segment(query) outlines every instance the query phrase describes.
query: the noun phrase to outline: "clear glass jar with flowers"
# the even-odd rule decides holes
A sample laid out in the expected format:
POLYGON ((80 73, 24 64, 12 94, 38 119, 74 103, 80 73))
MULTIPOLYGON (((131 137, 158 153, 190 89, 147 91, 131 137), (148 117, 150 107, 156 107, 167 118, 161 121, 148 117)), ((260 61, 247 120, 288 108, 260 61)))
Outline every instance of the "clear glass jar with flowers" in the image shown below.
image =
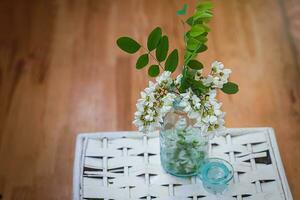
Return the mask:
POLYGON ((217 91, 220 90, 227 94, 234 94, 238 92, 238 85, 229 81, 230 69, 226 69, 222 63, 217 61, 212 63, 210 73, 205 75, 203 72, 203 64, 196 59, 198 54, 207 50, 206 42, 208 33, 210 29, 207 24, 213 16, 212 11, 213 6, 211 2, 199 2, 196 7, 192 16, 183 19, 187 12, 188 5, 186 4, 179 10, 177 11, 177 15, 181 16, 181 21, 185 28, 190 27, 184 33, 185 49, 182 69, 180 74, 176 77, 172 79, 172 73, 176 71, 179 61, 178 50, 175 49, 169 53, 169 41, 167 36, 163 35, 161 27, 156 28, 149 34, 146 48, 130 37, 120 37, 117 41, 117 45, 124 51, 128 53, 133 54, 141 50, 145 52, 137 58, 136 69, 142 69, 149 65, 148 74, 151 77, 156 77, 155 82, 149 81, 149 85, 141 93, 141 97, 137 102, 137 110, 135 114, 133 123, 137 126, 138 130, 144 133, 160 130, 160 146, 161 162, 164 169, 171 174, 178 176, 191 176, 197 174, 200 169, 202 162, 207 156, 207 150, 208 139, 219 133, 224 132, 224 118, 225 114, 221 109, 222 104, 216 99, 217 91))

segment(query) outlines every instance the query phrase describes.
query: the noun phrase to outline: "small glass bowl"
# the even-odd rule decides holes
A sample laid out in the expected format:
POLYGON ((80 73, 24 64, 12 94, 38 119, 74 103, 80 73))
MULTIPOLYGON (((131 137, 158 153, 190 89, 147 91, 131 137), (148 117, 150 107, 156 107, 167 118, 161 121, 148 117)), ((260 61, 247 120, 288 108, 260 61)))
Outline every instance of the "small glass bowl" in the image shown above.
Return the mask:
POLYGON ((231 164, 225 160, 217 158, 210 158, 205 160, 198 175, 198 176, 201 180, 204 188, 209 192, 215 194, 222 194, 225 190, 228 187, 229 183, 233 177, 234 170, 231 164))

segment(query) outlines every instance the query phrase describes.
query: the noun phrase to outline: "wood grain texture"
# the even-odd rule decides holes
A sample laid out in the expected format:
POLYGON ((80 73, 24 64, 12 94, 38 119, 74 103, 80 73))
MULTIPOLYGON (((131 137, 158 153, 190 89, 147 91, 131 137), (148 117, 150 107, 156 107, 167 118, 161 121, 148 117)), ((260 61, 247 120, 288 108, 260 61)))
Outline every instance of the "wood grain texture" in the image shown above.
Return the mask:
POLYGON ((300 62, 300 13, 300 0, 278 0, 280 5, 281 5, 283 16, 285 23, 290 43, 292 50, 294 53, 298 63, 297 63, 299 68, 300 62))
MULTIPOLYGON (((0 169, 0 193, 5 200, 16 199, 71 199, 72 171, 76 133, 83 132, 125 130, 135 130, 131 123, 139 91, 147 85, 146 71, 135 71, 135 58, 127 56, 116 48, 115 39, 121 35, 131 35, 145 43, 145 37, 156 25, 161 25, 169 36, 173 47, 177 46, 183 49, 182 29, 174 11, 181 6, 184 1, 174 0, 50 0, 0 0, 0 169)), ((300 198, 299 166, 300 162, 300 81, 298 28, 287 28, 287 24, 299 24, 299 18, 288 6, 299 7, 299 0, 250 0, 246 1, 234 0, 215 1, 215 17, 211 25, 213 30, 209 37, 209 51, 200 57, 207 66, 217 58, 233 70, 232 79, 240 84, 240 93, 234 96, 220 95, 227 113, 227 127, 271 126, 275 128, 279 146, 289 182, 295 200, 300 198)))

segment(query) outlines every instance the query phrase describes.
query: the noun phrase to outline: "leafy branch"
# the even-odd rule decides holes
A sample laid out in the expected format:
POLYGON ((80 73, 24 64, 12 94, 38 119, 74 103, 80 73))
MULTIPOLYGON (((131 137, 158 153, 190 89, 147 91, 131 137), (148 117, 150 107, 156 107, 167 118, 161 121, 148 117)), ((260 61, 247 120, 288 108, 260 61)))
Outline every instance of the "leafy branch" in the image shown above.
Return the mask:
POLYGON ((177 67, 179 62, 178 53, 177 49, 173 50, 168 56, 169 48, 169 41, 167 36, 162 34, 162 29, 159 27, 157 27, 149 34, 147 42, 147 49, 133 39, 129 37, 120 37, 117 41, 117 45, 124 51, 130 54, 135 54, 141 47, 146 53, 140 56, 139 57, 136 63, 136 69, 142 69, 149 64, 149 56, 157 63, 149 66, 148 71, 148 75, 152 77, 157 77, 160 73, 160 67, 162 71, 163 70, 173 72, 175 71, 177 67), (151 53, 155 50, 155 56, 151 53), (164 68, 162 63, 164 62, 164 68))
MULTIPOLYGON (((179 89, 178 89, 180 93, 184 93, 190 88, 199 96, 209 90, 209 87, 205 86, 201 80, 195 80, 195 75, 197 71, 202 69, 203 65, 200 61, 196 60, 197 55, 207 50, 208 49, 206 44, 208 40, 207 36, 210 31, 208 24, 213 16, 213 4, 209 1, 205 2, 199 2, 197 5, 193 15, 184 20, 182 19, 187 13, 188 5, 184 3, 183 7, 175 13, 181 17, 181 23, 183 24, 184 32, 185 49, 181 83, 179 89), (190 28, 186 32, 186 25, 190 28)), ((124 51, 130 54, 134 54, 142 48, 145 52, 145 53, 138 57, 136 64, 136 69, 142 69, 149 65, 148 72, 148 76, 155 77, 160 74, 160 70, 174 72, 179 64, 178 51, 176 48, 169 54, 169 43, 168 36, 163 35, 161 27, 157 27, 148 35, 147 45, 147 49, 130 37, 120 37, 117 41, 117 45, 124 51), (157 63, 150 66, 149 62, 149 56, 157 63), (155 56, 152 54, 155 50, 155 56)), ((228 94, 234 94, 238 92, 238 86, 234 83, 230 82, 223 85, 222 91, 228 94)))

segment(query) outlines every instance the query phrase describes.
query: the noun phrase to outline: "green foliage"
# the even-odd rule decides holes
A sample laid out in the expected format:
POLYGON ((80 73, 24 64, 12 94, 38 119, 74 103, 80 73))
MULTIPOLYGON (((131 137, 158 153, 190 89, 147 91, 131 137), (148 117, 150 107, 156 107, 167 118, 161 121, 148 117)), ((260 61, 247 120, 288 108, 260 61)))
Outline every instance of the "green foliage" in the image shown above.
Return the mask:
POLYGON ((199 36, 204 33, 206 32, 206 30, 203 25, 196 25, 192 26, 192 27, 189 33, 191 37, 195 37, 199 36))
MULTIPOLYGON (((171 52, 169 56, 168 55, 169 47, 169 43, 167 35, 162 36, 162 30, 160 27, 156 27, 156 28, 152 30, 148 37, 147 44, 147 49, 143 48, 146 52, 138 57, 136 64, 136 69, 141 69, 147 66, 150 62, 150 56, 156 64, 151 65, 148 69, 148 75, 152 77, 158 76, 160 72, 160 68, 166 71, 174 72, 178 65, 179 61, 178 54, 178 50, 176 49, 171 52), (152 53, 153 50, 155 50, 155 57, 152 53), (164 68, 162 64, 165 60, 164 68)), ((119 48, 128 53, 132 54, 138 51, 141 47, 141 45, 130 37, 121 37, 116 41, 119 48)))
POLYGON ((207 12, 198 12, 193 16, 194 22, 195 22, 199 20, 202 20, 204 22, 209 22, 207 21, 211 19, 213 15, 211 13, 207 12))
POLYGON ((117 44, 119 48, 128 53, 133 54, 135 53, 140 49, 141 45, 133 39, 129 37, 121 37, 117 40, 117 44))
POLYGON ((210 2, 203 2, 198 5, 197 6, 197 10, 209 10, 213 9, 213 4, 210 2))
POLYGON ((159 75, 160 71, 160 70, 158 65, 151 65, 148 70, 148 75, 152 77, 155 77, 159 75))
POLYGON ((200 70, 203 68, 203 64, 196 60, 190 60, 188 64, 187 64, 191 69, 200 70))
POLYGON ((174 72, 176 69, 178 65, 179 60, 178 55, 178 50, 176 49, 172 51, 168 57, 165 63, 165 70, 167 71, 174 72))
POLYGON ((197 81, 193 79, 191 83, 192 86, 191 87, 192 89, 198 96, 202 94, 202 93, 206 93, 208 92, 208 88, 200 81, 197 81))
POLYGON ((185 37, 187 42, 186 43, 186 49, 185 56, 184 65, 187 65, 191 59, 196 58, 197 54, 206 50, 207 50, 206 44, 207 40, 207 35, 210 30, 207 25, 208 21, 209 22, 213 15, 212 14, 212 10, 213 6, 211 2, 202 2, 197 5, 197 7, 195 13, 190 17, 186 20, 186 22, 190 27, 190 29, 186 32, 185 37))
POLYGON ((206 51, 208 49, 206 45, 202 44, 204 45, 200 45, 197 50, 196 53, 200 53, 206 51))
POLYGON ((181 81, 181 85, 179 89, 180 92, 185 92, 189 87, 198 95, 208 90, 208 89, 201 81, 197 81, 194 79, 195 71, 199 70, 203 68, 203 64, 195 59, 199 53, 203 52, 207 50, 206 41, 207 43, 207 35, 210 30, 207 24, 211 19, 213 15, 212 14, 212 10, 213 6, 211 2, 200 2, 197 6, 195 11, 193 15, 184 22, 189 25, 190 28, 186 31, 185 35, 186 47, 184 55, 184 63, 183 76, 181 81))
POLYGON ((149 56, 146 52, 146 54, 141 55, 138 59, 136 63, 136 67, 137 69, 141 69, 145 67, 149 62, 149 56))
POLYGON ((224 84, 222 89, 221 89, 224 93, 229 94, 236 94, 239 90, 239 89, 238 85, 232 82, 227 82, 229 83, 224 84))
POLYGON ((191 26, 192 26, 194 21, 193 17, 189 17, 186 21, 187 24, 191 26))
POLYGON ((147 47, 149 51, 151 51, 155 49, 159 43, 161 39, 162 35, 162 29, 159 27, 156 28, 149 34, 147 43, 147 47))
POLYGON ((185 15, 187 11, 188 5, 186 4, 184 4, 183 7, 176 12, 177 15, 185 15))
POLYGON ((167 56, 169 48, 169 43, 168 38, 166 35, 162 37, 156 49, 156 57, 159 62, 161 62, 165 60, 167 56))
POLYGON ((207 87, 203 84, 201 80, 195 80, 195 75, 197 71, 198 70, 190 70, 187 68, 185 68, 183 73, 183 77, 182 77, 180 86, 179 91, 180 93, 184 93, 189 88, 191 88, 195 94, 199 96, 203 93, 207 93, 208 91, 208 87, 207 87))
POLYGON ((182 77, 180 86, 179 91, 182 93, 184 93, 187 89, 191 87, 193 79, 194 79, 194 71, 190 71, 188 68, 184 68, 183 71, 183 77, 182 77))
POLYGON ((190 86, 189 82, 187 78, 188 77, 183 77, 180 84, 179 91, 181 93, 187 92, 186 91, 190 86))
MULTIPOLYGON (((173 87, 180 93, 184 93, 190 88, 195 94, 199 96, 208 92, 209 87, 205 86, 201 80, 195 79, 196 73, 204 67, 203 64, 196 59, 198 54, 203 52, 208 49, 206 44, 208 40, 208 34, 210 31, 208 24, 213 16, 212 10, 213 6, 211 1, 198 3, 193 14, 185 19, 181 19, 182 23, 185 24, 187 28, 184 34, 185 48, 181 81, 179 88, 173 87)), ((177 49, 174 49, 168 56, 169 44, 168 36, 163 34, 161 27, 157 27, 152 30, 147 39, 147 48, 141 48, 146 52, 139 56, 136 62, 136 68, 140 69, 144 68, 148 65, 152 65, 148 68, 148 76, 153 77, 159 76, 160 70, 175 72, 179 63, 179 54, 177 49), (150 62, 150 57, 154 63, 150 62)), ((137 52, 142 46, 132 38, 128 37, 121 37, 116 41, 119 48, 128 53, 133 54, 137 52)), ((237 84, 230 82, 223 85, 222 92, 229 94, 233 94, 237 93, 239 89, 237 84)), ((176 14, 183 18, 187 13, 188 5, 184 4, 182 8, 177 11, 176 14)))
POLYGON ((188 37, 187 45, 187 49, 193 51, 197 50, 198 49, 200 45, 200 41, 194 38, 190 37, 189 39, 188 37))

